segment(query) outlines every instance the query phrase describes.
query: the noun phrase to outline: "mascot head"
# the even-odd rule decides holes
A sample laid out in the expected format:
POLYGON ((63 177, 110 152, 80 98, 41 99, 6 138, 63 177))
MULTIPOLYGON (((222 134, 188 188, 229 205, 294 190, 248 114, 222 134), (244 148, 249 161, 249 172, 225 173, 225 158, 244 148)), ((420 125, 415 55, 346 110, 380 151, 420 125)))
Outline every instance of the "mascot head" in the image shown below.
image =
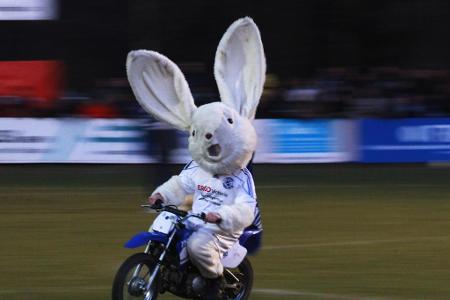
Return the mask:
POLYGON ((235 21, 226 31, 220 42, 215 56, 214 73, 220 94, 221 102, 215 102, 196 107, 189 87, 183 74, 176 64, 164 56, 154 51, 142 50, 132 51, 128 54, 127 63, 127 73, 130 84, 137 100, 145 110, 158 119, 170 124, 175 128, 189 132, 189 150, 193 159, 206 171, 212 174, 229 174, 246 166, 256 148, 257 138, 255 130, 251 122, 254 118, 263 89, 266 66, 264 52, 259 31, 252 19, 247 17, 235 21))

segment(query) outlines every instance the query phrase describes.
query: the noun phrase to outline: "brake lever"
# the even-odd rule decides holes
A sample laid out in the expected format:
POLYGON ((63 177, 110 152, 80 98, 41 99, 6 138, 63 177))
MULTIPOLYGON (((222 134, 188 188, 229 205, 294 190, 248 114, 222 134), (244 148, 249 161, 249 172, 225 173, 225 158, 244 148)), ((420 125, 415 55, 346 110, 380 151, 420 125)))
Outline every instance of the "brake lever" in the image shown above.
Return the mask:
POLYGON ((163 207, 162 206, 160 207, 155 207, 154 205, 146 204, 141 204, 143 205, 139 205, 143 208, 149 211, 150 212, 154 212, 152 211, 159 212, 160 212, 163 207))

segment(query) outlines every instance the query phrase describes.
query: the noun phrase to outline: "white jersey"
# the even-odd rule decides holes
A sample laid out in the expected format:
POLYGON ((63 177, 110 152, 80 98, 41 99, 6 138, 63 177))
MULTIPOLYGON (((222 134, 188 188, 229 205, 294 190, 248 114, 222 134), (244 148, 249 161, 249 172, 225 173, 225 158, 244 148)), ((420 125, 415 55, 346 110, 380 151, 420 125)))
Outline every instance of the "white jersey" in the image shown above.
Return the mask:
MULTIPOLYGON (((249 205, 254 212, 256 208, 256 197, 255 188, 252 176, 247 169, 239 170, 230 175, 212 175, 201 169, 196 162, 192 161, 182 171, 179 176, 182 187, 187 194, 193 194, 193 200, 192 213, 200 213, 217 212, 222 205, 231 205, 241 203, 249 205)), ((191 220, 195 223, 199 224, 201 223, 191 220)))

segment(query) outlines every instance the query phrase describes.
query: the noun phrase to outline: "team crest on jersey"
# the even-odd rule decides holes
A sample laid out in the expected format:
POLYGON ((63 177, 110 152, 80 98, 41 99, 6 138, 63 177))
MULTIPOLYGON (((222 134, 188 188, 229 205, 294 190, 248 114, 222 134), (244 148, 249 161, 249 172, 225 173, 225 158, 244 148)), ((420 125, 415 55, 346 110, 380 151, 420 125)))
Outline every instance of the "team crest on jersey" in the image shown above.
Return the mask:
POLYGON ((226 177, 223 181, 223 187, 226 189, 232 189, 234 186, 234 179, 231 177, 226 177))

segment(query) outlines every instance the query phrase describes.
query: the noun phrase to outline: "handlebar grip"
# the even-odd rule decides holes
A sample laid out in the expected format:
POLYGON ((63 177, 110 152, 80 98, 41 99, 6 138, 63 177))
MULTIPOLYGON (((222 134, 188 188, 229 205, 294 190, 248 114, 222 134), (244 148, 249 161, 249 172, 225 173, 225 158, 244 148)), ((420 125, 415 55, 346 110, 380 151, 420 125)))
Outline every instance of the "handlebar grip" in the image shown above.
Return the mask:
POLYGON ((163 205, 162 207, 163 201, 161 199, 157 199, 153 205, 152 204, 151 208, 156 210, 158 209, 162 209, 163 205))
POLYGON ((166 211, 182 217, 185 217, 188 213, 186 212, 173 207, 167 206, 165 206, 164 209, 166 211))

